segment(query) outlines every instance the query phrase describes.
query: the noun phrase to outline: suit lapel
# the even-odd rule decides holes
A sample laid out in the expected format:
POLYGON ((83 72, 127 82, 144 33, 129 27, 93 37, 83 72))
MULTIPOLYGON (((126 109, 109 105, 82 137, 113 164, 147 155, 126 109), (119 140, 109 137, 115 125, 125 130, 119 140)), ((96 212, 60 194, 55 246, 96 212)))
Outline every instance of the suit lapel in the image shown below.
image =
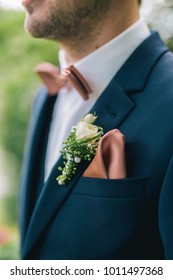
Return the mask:
POLYGON ((117 82, 121 85, 125 92, 130 93, 139 92, 143 90, 144 89, 152 70, 157 62, 165 53, 169 51, 167 47, 161 39, 158 33, 156 32, 152 32, 150 36, 139 46, 129 58, 123 66, 118 72, 115 78, 117 82))
MULTIPOLYGON (((144 87, 150 71, 154 64, 167 49, 160 39, 158 35, 154 34, 147 39, 137 50, 120 70, 100 97, 91 111, 93 114, 95 111, 98 116, 97 123, 98 125, 103 127, 105 133, 110 130, 119 126, 128 116, 135 106, 133 102, 125 92, 124 89, 128 92, 133 91, 139 91, 144 87), (145 51, 149 57, 148 57, 146 66, 142 68, 140 65, 143 63, 143 55, 145 58, 145 51), (131 71, 129 74, 129 65, 131 65, 131 71), (153 47, 155 49, 153 53, 153 47), (152 50, 150 53, 149 50, 152 50)), ((77 173, 65 187, 59 186, 56 180, 58 173, 58 166, 62 164, 62 157, 56 164, 53 169, 48 180, 45 185, 33 213, 25 240, 25 245, 23 249, 23 257, 24 259, 48 223, 52 219, 54 215, 63 204, 74 187, 76 182, 90 163, 81 163, 77 173)))
POLYGON ((30 133, 27 138, 28 142, 27 145, 25 167, 24 165, 23 176, 21 182, 21 187, 22 185, 21 192, 21 235, 22 243, 24 238, 27 228, 34 204, 36 188, 35 187, 39 179, 39 173, 40 169, 38 170, 39 163, 42 155, 41 150, 42 152, 42 147, 44 143, 45 135, 43 136, 51 115, 51 110, 53 109, 53 105, 55 101, 55 98, 49 97, 45 88, 41 88, 36 98, 38 99, 35 103, 37 107, 34 108, 31 121, 31 128, 30 133))

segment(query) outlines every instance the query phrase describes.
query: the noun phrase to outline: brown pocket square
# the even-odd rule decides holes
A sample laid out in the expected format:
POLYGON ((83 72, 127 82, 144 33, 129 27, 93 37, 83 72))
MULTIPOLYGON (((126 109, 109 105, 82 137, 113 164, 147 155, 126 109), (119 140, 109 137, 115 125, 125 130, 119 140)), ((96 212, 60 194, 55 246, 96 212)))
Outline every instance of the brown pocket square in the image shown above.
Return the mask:
POLYGON ((121 179, 126 177, 125 155, 124 145, 125 146, 124 136, 118 129, 114 129, 105 134, 100 141, 97 151, 97 152, 94 158, 88 167, 83 174, 84 177, 100 178, 111 179, 121 179))

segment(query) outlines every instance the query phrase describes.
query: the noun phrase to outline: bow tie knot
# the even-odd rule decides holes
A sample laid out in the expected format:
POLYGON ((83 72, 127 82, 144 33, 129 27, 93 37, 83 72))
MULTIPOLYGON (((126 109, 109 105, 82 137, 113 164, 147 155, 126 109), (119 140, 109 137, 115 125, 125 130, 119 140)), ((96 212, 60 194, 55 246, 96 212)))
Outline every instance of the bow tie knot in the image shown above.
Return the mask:
POLYGON ((36 72, 39 76, 48 89, 49 94, 51 95, 55 95, 61 88, 65 87, 69 83, 77 90, 84 100, 86 100, 89 98, 88 95, 93 92, 92 91, 89 85, 85 79, 76 68, 72 65, 66 68, 61 72, 57 67, 51 64, 46 62, 47 63, 42 63, 38 65, 35 69, 36 72))

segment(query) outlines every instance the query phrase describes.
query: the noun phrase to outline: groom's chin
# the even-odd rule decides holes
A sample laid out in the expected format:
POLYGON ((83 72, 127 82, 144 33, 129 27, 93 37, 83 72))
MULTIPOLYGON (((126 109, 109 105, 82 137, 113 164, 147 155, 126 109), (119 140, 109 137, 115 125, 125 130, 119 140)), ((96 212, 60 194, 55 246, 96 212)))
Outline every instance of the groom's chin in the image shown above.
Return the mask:
POLYGON ((41 30, 39 22, 35 19, 34 18, 34 17, 28 14, 27 13, 24 25, 24 27, 27 32, 28 33, 33 37, 37 38, 41 38, 44 37, 44 34, 42 34, 43 32, 41 30))

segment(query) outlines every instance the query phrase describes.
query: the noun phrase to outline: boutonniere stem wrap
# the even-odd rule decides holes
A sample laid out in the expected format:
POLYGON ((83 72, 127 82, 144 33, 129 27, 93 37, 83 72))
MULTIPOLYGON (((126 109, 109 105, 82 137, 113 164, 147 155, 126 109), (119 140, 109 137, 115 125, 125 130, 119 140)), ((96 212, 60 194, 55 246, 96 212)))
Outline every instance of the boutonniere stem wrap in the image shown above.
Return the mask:
POLYGON ((103 134, 103 128, 98 126, 94 124, 97 118, 96 114, 86 114, 83 118, 76 126, 72 128, 68 137, 64 144, 63 150, 61 151, 64 161, 64 167, 58 167, 58 169, 62 173, 56 179, 60 185, 65 185, 67 181, 71 180, 72 176, 77 172, 78 166, 81 161, 91 161, 97 150, 99 142, 103 134))

